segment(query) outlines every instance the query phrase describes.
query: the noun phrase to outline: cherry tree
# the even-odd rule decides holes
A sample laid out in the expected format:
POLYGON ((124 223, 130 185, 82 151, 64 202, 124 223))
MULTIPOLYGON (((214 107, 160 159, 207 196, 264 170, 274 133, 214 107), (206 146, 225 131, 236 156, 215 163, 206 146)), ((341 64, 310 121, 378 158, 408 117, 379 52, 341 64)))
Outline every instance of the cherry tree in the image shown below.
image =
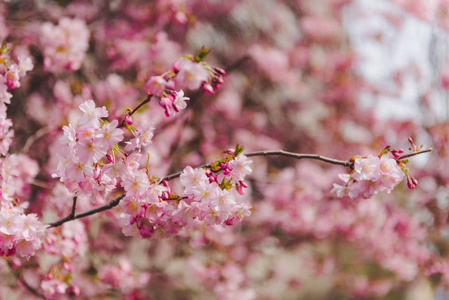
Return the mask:
MULTIPOLYGON (((442 95, 448 95, 448 64, 434 64, 432 84, 414 99, 422 118, 385 119, 375 113, 383 97, 399 97, 405 78, 412 70, 419 80, 420 65, 392 71, 388 83, 374 84, 360 72, 364 56, 353 46, 345 24, 350 13, 372 14, 399 32, 406 17, 436 28, 438 36, 446 36, 448 1, 384 1, 395 9, 373 12, 354 9, 364 1, 346 0, 301 1, 212 1, 208 0, 132 1, 7 1, 0 5, 0 186, 0 265, 2 298, 71 299, 399 299, 418 291, 428 291, 428 297, 444 297, 449 284, 448 231, 448 120, 438 117, 442 95)), ((391 43, 381 32, 365 33, 374 43, 391 43)))

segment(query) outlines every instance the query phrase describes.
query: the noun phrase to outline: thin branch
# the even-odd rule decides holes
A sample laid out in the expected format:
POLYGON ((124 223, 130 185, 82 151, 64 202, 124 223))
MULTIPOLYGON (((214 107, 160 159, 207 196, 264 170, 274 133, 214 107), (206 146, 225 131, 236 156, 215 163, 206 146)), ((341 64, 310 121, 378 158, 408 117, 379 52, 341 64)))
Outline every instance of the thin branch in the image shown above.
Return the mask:
POLYGON ((59 226, 68 221, 70 221, 76 219, 77 217, 75 213, 76 209, 77 197, 74 197, 73 200, 71 212, 69 215, 55 222, 46 225, 49 225, 49 227, 55 227, 59 226))
POLYGON ((25 144, 23 147, 20 152, 24 153, 28 153, 33 143, 37 141, 39 139, 47 134, 51 131, 53 130, 48 127, 42 127, 31 136, 27 139, 25 144))
MULTIPOLYGON (((151 99, 153 95, 152 94, 148 94, 147 98, 144 100, 136 107, 132 110, 127 113, 127 116, 131 116, 139 109, 144 105, 150 102, 151 99)), ((126 121, 126 116, 122 121, 118 127, 122 127, 124 126, 126 121)))
POLYGON ((64 218, 52 223, 46 224, 50 227, 49 228, 53 227, 57 227, 69 221, 82 218, 88 216, 107 210, 108 210, 118 205, 121 200, 126 196, 126 193, 125 193, 113 200, 107 204, 90 210, 76 215, 75 214, 76 198, 75 196, 72 208, 72 212, 69 215, 64 218))
POLYGON ((416 152, 414 152, 401 156, 395 159, 397 160, 397 161, 417 155, 430 152, 434 149, 430 148, 428 148, 428 149, 416 152))
POLYGON ((299 159, 313 159, 318 160, 332 164, 339 165, 346 167, 351 167, 353 163, 350 161, 346 161, 329 158, 320 155, 314 154, 301 154, 289 152, 281 150, 272 150, 268 151, 262 151, 252 152, 245 154, 247 157, 262 156, 282 156, 294 158, 299 159))

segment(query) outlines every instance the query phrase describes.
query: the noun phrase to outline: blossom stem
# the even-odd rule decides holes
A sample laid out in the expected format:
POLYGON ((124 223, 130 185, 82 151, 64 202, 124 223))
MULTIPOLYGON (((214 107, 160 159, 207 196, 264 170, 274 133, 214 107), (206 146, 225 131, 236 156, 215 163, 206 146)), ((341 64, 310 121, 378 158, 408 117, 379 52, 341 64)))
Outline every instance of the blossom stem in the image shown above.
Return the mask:
MULTIPOLYGON (((151 99, 153 95, 152 94, 148 94, 148 95, 145 100, 144 100, 137 106, 132 110, 128 112, 127 116, 131 116, 139 109, 144 105, 150 102, 151 99)), ((118 127, 123 127, 125 125, 126 119, 127 118, 124 118, 118 127)))

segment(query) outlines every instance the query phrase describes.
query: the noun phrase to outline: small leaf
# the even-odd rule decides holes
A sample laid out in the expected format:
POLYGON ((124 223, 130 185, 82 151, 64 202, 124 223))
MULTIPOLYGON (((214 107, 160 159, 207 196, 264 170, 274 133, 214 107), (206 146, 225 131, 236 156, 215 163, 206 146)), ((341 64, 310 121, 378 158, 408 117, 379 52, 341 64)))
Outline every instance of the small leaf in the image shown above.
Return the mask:
POLYGON ((236 157, 244 151, 244 147, 239 145, 238 142, 235 148, 234 155, 234 157, 236 157))
POLYGON ((223 178, 222 182, 220 183, 220 187, 222 190, 226 190, 224 189, 228 190, 232 188, 232 184, 231 181, 227 181, 223 178))
POLYGON ((207 56, 209 54, 210 50, 204 46, 201 49, 196 52, 195 56, 195 60, 196 62, 200 62, 204 60, 207 56))

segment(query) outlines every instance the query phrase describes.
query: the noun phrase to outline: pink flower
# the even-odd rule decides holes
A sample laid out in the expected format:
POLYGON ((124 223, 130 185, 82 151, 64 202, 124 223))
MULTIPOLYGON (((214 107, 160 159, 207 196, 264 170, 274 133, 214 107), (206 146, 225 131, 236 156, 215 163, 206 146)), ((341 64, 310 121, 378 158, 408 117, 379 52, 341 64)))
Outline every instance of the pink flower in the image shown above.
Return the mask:
POLYGON ((6 103, 9 104, 12 97, 12 94, 8 92, 8 88, 6 84, 6 80, 4 76, 0 75, 0 102, 6 103))
POLYGON ((146 171, 142 169, 138 170, 129 171, 123 176, 121 184, 127 192, 127 195, 131 196, 135 196, 137 197, 142 196, 145 192, 150 187, 150 183, 146 171))
POLYGON ((21 86, 19 79, 20 79, 19 72, 20 71, 17 65, 16 64, 12 64, 9 68, 7 72, 5 74, 6 81, 10 89, 12 89, 17 88, 21 86))
POLYGON ((379 168, 379 158, 377 157, 369 156, 371 157, 363 158, 359 158, 355 159, 354 166, 354 171, 355 171, 352 175, 353 178, 359 181, 360 180, 368 180, 375 181, 379 179, 380 175, 378 168, 379 168))
POLYGON ((145 86, 145 88, 148 94, 152 94, 156 96, 161 97, 166 88, 167 82, 162 76, 152 76, 147 82, 145 86))
POLYGON ((102 138, 100 143, 104 143, 107 148, 110 149, 115 145, 123 140, 124 134, 122 129, 116 127, 118 126, 118 120, 113 120, 113 121, 102 126, 98 132, 97 136, 102 138))
POLYGON ((69 286, 63 281, 59 279, 50 279, 48 280, 43 280, 41 283, 41 287, 44 292, 44 294, 47 298, 52 299, 53 299, 56 294, 65 294, 66 290, 69 286))
POLYGON ((140 149, 145 147, 151 144, 152 138, 154 134, 153 132, 155 128, 153 127, 155 126, 149 126, 144 129, 138 132, 136 136, 128 142, 124 142, 128 145, 125 146, 125 151, 132 151, 137 148, 140 149))
POLYGON ((203 181, 207 181, 208 183, 208 177, 206 176, 206 172, 205 170, 201 168, 197 168, 193 169, 192 167, 188 166, 183 170, 183 171, 180 177, 181 184, 185 187, 185 191, 187 194, 191 192, 192 187, 196 185, 200 182, 203 181))
POLYGON ((99 128, 100 124, 99 119, 108 116, 108 111, 107 111, 105 106, 104 106, 100 108, 96 108, 95 103, 93 100, 87 100, 79 106, 80 110, 84 113, 83 117, 80 118, 78 122, 80 126, 81 125, 86 127, 90 127, 99 128))
POLYGON ((18 59, 19 64, 18 65, 19 76, 23 77, 24 76, 26 75, 26 72, 31 71, 34 67, 30 56, 19 56, 18 59))
POLYGON ((385 191, 389 194, 393 189, 393 188, 403 180, 405 176, 402 170, 398 165, 397 160, 390 158, 385 157, 387 156, 382 156, 379 163, 379 172, 381 176, 381 180, 382 182, 381 186, 381 190, 385 191))
POLYGON ((235 182, 243 181, 246 175, 251 174, 252 170, 250 166, 252 162, 252 160, 247 158, 245 155, 241 154, 238 156, 233 160, 229 162, 228 167, 230 170, 229 174, 227 177, 231 179, 235 182))
POLYGON ((183 90, 178 91, 180 92, 175 92, 175 97, 173 101, 173 107, 176 112, 178 112, 181 110, 185 109, 187 106, 187 105, 186 101, 191 100, 187 97, 184 97, 184 93, 183 90))
POLYGON ((200 88, 203 82, 207 82, 209 75, 207 71, 201 63, 192 62, 190 59, 182 59, 179 63, 177 67, 179 70, 175 78, 176 83, 182 87, 185 87, 191 90, 196 90, 200 88))

